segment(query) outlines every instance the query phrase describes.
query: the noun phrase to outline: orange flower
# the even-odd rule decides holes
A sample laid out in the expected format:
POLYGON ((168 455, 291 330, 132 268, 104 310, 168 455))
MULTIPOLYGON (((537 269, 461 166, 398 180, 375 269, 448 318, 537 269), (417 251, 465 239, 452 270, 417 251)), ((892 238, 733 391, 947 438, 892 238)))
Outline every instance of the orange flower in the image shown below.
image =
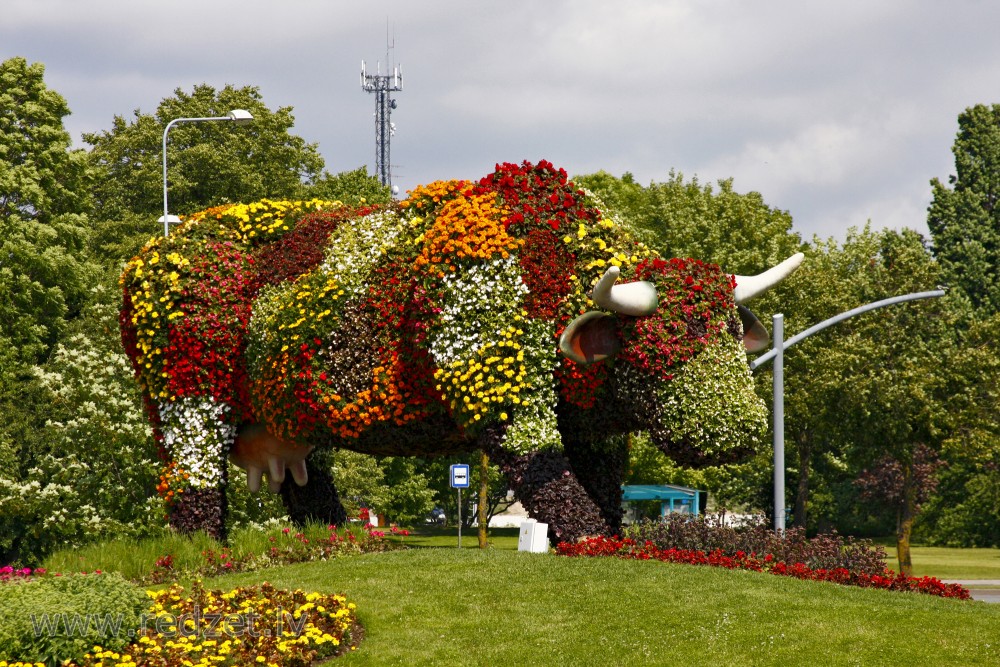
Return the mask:
POLYGON ((496 255, 505 258, 523 242, 507 234, 502 223, 504 211, 496 206, 496 195, 492 193, 484 195, 459 196, 444 203, 437 212, 434 222, 424 235, 422 250, 414 261, 414 268, 419 270, 425 267, 436 269, 438 275, 456 271, 459 260, 486 260, 496 255))

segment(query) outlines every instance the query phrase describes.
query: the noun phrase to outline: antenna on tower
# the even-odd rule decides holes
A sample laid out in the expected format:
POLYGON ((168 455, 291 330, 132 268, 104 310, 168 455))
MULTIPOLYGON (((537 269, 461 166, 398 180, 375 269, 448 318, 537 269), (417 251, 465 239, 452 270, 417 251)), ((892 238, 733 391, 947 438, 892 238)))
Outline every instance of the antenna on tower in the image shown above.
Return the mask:
POLYGON ((390 53, 394 46, 394 35, 390 44, 388 20, 387 18, 386 37, 386 74, 381 74, 381 63, 377 63, 376 74, 367 74, 365 60, 361 65, 361 85, 363 90, 376 95, 375 123, 376 127, 376 171, 382 184, 391 187, 390 158, 390 137, 394 134, 395 126, 391 121, 391 111, 398 106, 389 93, 401 91, 403 82, 401 67, 391 65, 390 53))

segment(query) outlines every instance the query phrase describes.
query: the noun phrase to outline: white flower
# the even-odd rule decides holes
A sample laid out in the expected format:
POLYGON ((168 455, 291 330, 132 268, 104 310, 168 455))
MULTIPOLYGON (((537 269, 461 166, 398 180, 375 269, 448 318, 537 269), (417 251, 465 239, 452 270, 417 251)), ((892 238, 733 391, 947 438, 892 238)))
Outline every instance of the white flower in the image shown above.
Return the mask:
POLYGON ((231 447, 235 437, 236 427, 224 419, 230 408, 209 396, 187 397, 160 406, 160 415, 165 446, 178 466, 189 474, 188 482, 195 488, 214 488, 221 484, 226 463, 225 456, 231 447))

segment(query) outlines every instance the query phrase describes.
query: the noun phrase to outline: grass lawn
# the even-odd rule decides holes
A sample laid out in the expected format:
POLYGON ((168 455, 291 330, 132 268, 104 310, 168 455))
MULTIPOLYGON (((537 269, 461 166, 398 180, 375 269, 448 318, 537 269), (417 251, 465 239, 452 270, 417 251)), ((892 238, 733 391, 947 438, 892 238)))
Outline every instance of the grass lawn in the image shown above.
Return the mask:
POLYGON ((575 559, 501 549, 423 548, 351 557, 227 576, 205 581, 209 586, 222 588, 268 581, 280 587, 343 593, 356 603, 367 634, 360 650, 336 662, 343 665, 442 664, 499 665, 626 665, 645 664, 796 665, 1000 665, 1000 606, 794 580, 758 573, 728 571, 704 567, 610 559, 575 559))
MULTIPOLYGON (((457 527, 422 526, 411 530, 409 536, 403 537, 387 535, 388 540, 413 548, 429 547, 458 548, 458 531, 457 527)), ((511 550, 517 551, 519 528, 490 528, 488 532, 488 544, 492 549, 511 550)), ((462 549, 478 549, 478 528, 462 528, 462 549)))

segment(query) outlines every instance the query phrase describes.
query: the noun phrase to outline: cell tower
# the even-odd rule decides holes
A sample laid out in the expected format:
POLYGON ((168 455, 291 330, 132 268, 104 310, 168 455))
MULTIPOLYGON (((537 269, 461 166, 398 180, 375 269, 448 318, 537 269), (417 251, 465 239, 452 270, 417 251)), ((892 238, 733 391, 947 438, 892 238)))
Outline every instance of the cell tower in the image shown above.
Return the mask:
MULTIPOLYGON (((396 108, 396 101, 390 97, 390 92, 402 91, 402 72, 399 66, 392 67, 392 73, 381 74, 381 64, 377 62, 377 70, 375 74, 367 74, 365 61, 361 62, 361 85, 364 91, 376 94, 375 124, 376 128, 376 171, 383 185, 391 186, 390 159, 390 139, 394 132, 394 126, 390 119, 391 111, 396 108)), ((387 71, 389 66, 387 52, 387 71)))

